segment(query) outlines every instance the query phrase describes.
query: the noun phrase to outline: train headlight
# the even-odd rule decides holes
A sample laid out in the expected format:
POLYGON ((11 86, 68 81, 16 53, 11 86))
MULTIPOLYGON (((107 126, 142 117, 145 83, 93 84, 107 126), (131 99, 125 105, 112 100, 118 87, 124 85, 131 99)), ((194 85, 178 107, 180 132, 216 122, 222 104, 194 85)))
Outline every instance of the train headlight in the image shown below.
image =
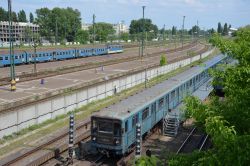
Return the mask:
POLYGON ((96 141, 96 137, 94 137, 93 136, 92 141, 96 141))
POLYGON ((119 144, 120 143, 118 139, 117 141, 116 139, 115 144, 119 144))

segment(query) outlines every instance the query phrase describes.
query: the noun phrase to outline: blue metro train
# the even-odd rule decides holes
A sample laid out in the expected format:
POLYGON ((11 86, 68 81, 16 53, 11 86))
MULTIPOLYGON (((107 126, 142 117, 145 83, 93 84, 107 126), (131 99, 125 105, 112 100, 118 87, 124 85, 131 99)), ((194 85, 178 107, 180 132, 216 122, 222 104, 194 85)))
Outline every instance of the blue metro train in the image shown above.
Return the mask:
MULTIPOLYGON (((123 46, 121 45, 108 45, 104 46, 105 45, 94 48, 80 48, 72 49, 74 48, 69 49, 47 50, 37 50, 36 57, 32 51, 15 51, 14 56, 14 62, 16 65, 32 63, 36 60, 36 62, 43 62, 52 61, 63 60, 68 59, 85 57, 92 56, 110 54, 123 52, 123 46)), ((7 66, 11 65, 10 64, 10 56, 8 51, 0 51, 0 67, 7 66)))
POLYGON ((100 111, 98 114, 91 117, 91 145, 101 153, 109 154, 122 155, 131 150, 135 146, 136 140, 136 124, 141 123, 141 134, 144 135, 148 132, 159 122, 166 116, 169 109, 174 109, 179 104, 180 104, 185 96, 193 92, 210 79, 210 76, 208 72, 209 69, 224 61, 225 56, 220 55, 206 62, 202 65, 196 66, 189 69, 184 72, 173 77, 159 84, 145 90, 128 98, 106 108, 100 111))

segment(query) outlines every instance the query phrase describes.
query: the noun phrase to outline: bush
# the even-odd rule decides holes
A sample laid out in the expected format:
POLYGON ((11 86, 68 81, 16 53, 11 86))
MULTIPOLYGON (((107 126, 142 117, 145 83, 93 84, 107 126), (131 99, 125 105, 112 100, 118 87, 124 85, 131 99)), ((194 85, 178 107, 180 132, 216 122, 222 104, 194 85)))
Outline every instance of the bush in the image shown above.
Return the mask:
POLYGON ((163 66, 167 64, 166 56, 164 55, 162 55, 160 61, 160 66, 163 66))

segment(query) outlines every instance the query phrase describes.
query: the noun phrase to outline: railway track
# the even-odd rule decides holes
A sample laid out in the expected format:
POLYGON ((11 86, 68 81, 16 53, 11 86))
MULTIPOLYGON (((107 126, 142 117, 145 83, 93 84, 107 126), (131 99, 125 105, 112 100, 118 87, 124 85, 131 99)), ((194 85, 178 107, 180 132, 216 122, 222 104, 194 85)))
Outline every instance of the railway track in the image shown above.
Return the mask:
MULTIPOLYGON (((125 57, 117 59, 112 60, 108 59, 104 60, 101 62, 97 62, 93 63, 91 62, 87 63, 84 65, 69 66, 65 66, 59 70, 57 69, 50 70, 46 71, 40 71, 36 73, 28 73, 16 76, 19 77, 19 82, 23 82, 32 80, 55 76, 58 75, 64 74, 85 70, 96 68, 101 66, 105 66, 117 64, 125 62, 127 62, 140 59, 140 57, 136 56, 132 56, 134 57, 125 57)), ((166 51, 161 51, 153 53, 147 55, 147 57, 153 57, 158 56, 163 53, 167 53, 167 54, 175 52, 180 51, 194 47, 196 44, 194 43, 190 43, 192 44, 186 45, 183 48, 179 47, 175 49, 170 49, 166 51)), ((0 86, 7 85, 9 84, 10 79, 9 77, 5 77, 0 79, 0 86)))
MULTIPOLYGON (((11 165, 28 165, 33 166, 40 165, 55 157, 55 152, 56 150, 59 154, 65 152, 68 148, 68 131, 64 131, 61 135, 57 136, 52 139, 33 148, 31 148, 25 152, 17 154, 16 156, 11 155, 10 158, 5 159, 5 161, 0 161, 0 165, 6 166, 11 165)), ((90 138, 90 120, 86 120, 86 121, 76 126, 76 131, 75 144, 83 140, 86 140, 90 138)))
MULTIPOLYGON (((29 149, 16 155, 17 156, 11 156, 12 158, 5 159, 4 161, 0 161, 0 165, 39 165, 43 164, 49 160, 53 159, 55 156, 55 152, 57 149, 59 153, 61 153, 65 152, 68 148, 68 131, 64 131, 62 134, 52 139, 33 148, 29 148, 29 149)), ((89 139, 90 137, 90 132, 89 127, 90 129, 90 120, 86 120, 86 121, 81 123, 76 126, 76 130, 77 136, 76 134, 75 144, 79 143, 80 141, 89 139)), ((120 161, 117 162, 118 165, 122 165, 124 163, 123 161, 128 159, 129 158, 135 154, 131 153, 128 157, 124 158, 120 161)))
POLYGON ((176 154, 183 153, 190 153, 195 150, 198 149, 200 151, 206 148, 207 150, 211 144, 208 143, 208 135, 206 134, 200 133, 196 127, 194 127, 188 135, 177 151, 176 154))

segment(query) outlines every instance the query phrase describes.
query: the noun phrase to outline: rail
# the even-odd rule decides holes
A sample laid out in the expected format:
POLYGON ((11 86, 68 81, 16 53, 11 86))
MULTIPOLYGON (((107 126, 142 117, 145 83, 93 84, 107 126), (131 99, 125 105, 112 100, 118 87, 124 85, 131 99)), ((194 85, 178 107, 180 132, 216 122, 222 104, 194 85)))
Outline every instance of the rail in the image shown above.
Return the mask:
POLYGON ((184 146, 185 146, 187 142, 190 138, 196 129, 196 127, 194 127, 189 134, 180 147, 177 151, 176 154, 179 154, 182 150, 184 146))
MULTIPOLYGON (((27 157, 30 156, 32 156, 32 154, 39 152, 39 151, 44 149, 49 146, 65 138, 66 140, 68 137, 68 131, 65 131, 60 135, 54 138, 49 141, 42 144, 12 159, 4 163, 3 164, 2 162, 3 166, 11 165, 18 162, 27 157)), ((81 124, 76 127, 76 131, 85 128, 86 130, 86 132, 82 134, 79 135, 75 140, 77 141, 73 142, 76 144, 82 140, 85 139, 89 138, 90 134, 90 130, 87 130, 88 126, 91 124, 89 120, 81 124)), ((36 159, 30 162, 28 165, 38 165, 42 164, 51 159, 55 157, 54 151, 49 153, 45 153, 47 154, 40 156, 36 159)), ((59 147, 54 147, 52 148, 57 148, 60 150, 60 154, 61 153, 67 150, 67 144, 64 144, 59 147)), ((31 158, 33 157, 29 157, 31 158)))

